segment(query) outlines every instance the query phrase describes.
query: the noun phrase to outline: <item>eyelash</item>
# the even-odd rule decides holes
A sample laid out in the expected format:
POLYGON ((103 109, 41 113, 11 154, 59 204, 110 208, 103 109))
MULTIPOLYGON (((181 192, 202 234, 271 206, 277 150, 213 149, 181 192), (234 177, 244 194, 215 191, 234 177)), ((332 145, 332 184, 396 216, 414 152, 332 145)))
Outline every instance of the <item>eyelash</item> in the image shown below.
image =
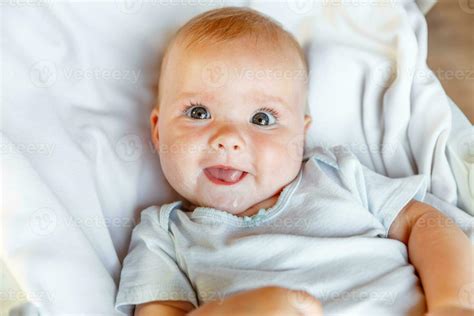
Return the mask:
POLYGON ((276 121, 278 121, 280 116, 278 112, 272 108, 264 107, 257 109, 257 112, 263 111, 271 113, 275 118, 276 121))
POLYGON ((188 105, 186 105, 182 112, 184 114, 186 114, 187 113, 190 108, 191 110, 191 108, 196 106, 205 107, 205 106, 200 103, 194 103, 192 102, 188 105))
MULTIPOLYGON (((275 119, 278 123, 280 116, 279 112, 272 108, 267 107, 263 107, 261 108, 260 108, 256 111, 257 113, 263 111, 271 113, 275 118, 275 119)), ((197 106, 206 108, 205 106, 200 103, 195 103, 191 102, 189 105, 185 106, 185 107, 182 112, 185 114, 192 108, 197 106)))

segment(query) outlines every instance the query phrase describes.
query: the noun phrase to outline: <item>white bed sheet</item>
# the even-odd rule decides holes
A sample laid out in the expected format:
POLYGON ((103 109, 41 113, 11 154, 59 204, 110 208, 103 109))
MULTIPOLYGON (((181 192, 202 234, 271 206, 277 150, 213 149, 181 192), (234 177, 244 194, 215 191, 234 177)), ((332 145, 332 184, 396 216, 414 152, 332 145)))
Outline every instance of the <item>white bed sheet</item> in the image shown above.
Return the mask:
MULTIPOLYGON (((131 231, 141 209, 153 204, 160 204, 178 197, 166 182, 160 169, 158 157, 149 140, 149 113, 154 101, 159 59, 167 38, 176 28, 194 15, 224 2, 217 1, 171 4, 165 1, 52 3, 39 1, 29 5, 7 5, 2 7, 2 141, 2 234, 1 255, 30 299, 44 315, 75 313, 112 315, 121 262, 127 251, 131 231)), ((472 217, 453 206, 458 202, 457 186, 445 152, 454 120, 460 129, 471 126, 458 110, 451 111, 450 102, 439 83, 426 66, 426 22, 414 1, 382 1, 383 5, 363 5, 364 0, 349 8, 321 0, 297 7, 288 2, 226 1, 228 5, 249 5, 276 18, 295 34, 306 48, 311 66, 310 108, 314 121, 307 146, 341 144, 348 144, 367 166, 381 173, 395 177, 423 173, 430 176, 430 190, 438 206, 472 236, 472 217)))

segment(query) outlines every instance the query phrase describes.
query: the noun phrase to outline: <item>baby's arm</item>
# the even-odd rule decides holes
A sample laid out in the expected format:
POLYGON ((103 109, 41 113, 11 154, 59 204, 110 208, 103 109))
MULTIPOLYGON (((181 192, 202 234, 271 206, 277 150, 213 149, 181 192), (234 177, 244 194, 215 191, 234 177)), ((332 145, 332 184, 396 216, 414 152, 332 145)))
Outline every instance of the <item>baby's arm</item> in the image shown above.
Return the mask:
POLYGON ((182 301, 156 301, 144 304, 138 305, 135 311, 135 316, 183 316, 187 315, 192 316, 219 316, 223 315, 244 316, 273 316, 277 315, 294 316, 318 316, 322 315, 322 308, 320 302, 309 294, 303 291, 288 289, 276 286, 269 286, 236 293, 227 297, 221 301, 213 301, 205 304, 193 310, 194 306, 190 302, 182 301))
POLYGON ((136 307, 134 315, 137 316, 154 316, 158 315, 163 316, 183 316, 195 308, 190 302, 184 301, 174 301, 168 300, 166 301, 156 301, 139 305, 136 307))
POLYGON ((451 311, 456 311, 463 315, 463 309, 467 314, 474 307, 472 299, 462 300, 464 288, 469 297, 473 288, 466 288, 474 283, 473 270, 473 246, 465 234, 449 219, 433 207, 424 203, 412 199, 397 217, 390 228, 388 237, 399 240, 407 245, 410 260, 418 272, 425 292, 428 308, 428 312, 433 313, 447 314, 451 311))

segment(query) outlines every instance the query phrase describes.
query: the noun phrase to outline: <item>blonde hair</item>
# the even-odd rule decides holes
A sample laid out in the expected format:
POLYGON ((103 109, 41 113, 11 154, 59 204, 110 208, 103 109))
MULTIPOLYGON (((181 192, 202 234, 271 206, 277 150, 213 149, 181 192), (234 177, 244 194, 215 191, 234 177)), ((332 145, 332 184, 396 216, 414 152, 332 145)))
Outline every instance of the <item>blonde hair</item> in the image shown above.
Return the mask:
MULTIPOLYGON (((294 36, 283 28, 281 24, 269 17, 255 10, 245 7, 224 7, 204 12, 196 16, 190 20, 177 31, 171 39, 165 50, 161 64, 160 77, 161 82, 164 69, 171 49, 176 43, 180 43, 186 49, 197 47, 204 45, 210 45, 243 38, 255 39, 256 42, 261 40, 268 44, 281 47, 289 46, 295 49, 303 66, 306 77, 308 76, 308 66, 305 55, 303 50, 294 36)), ((156 108, 160 102, 159 92, 161 83, 158 84, 158 96, 156 108)))

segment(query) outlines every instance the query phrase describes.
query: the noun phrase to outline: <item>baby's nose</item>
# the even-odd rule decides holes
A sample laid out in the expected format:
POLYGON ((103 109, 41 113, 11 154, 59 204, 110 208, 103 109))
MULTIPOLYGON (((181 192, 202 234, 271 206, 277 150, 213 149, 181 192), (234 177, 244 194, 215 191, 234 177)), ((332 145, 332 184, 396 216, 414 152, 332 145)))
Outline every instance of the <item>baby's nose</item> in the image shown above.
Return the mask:
POLYGON ((226 150, 227 148, 235 150, 235 151, 240 150, 240 146, 237 144, 231 145, 233 144, 227 144, 224 142, 218 144, 218 149, 226 150))
POLYGON ((240 151, 243 147, 241 142, 235 137, 219 137, 213 144, 213 148, 218 151, 240 151))
POLYGON ((244 147, 244 142, 242 138, 237 131, 229 130, 228 129, 220 132, 211 142, 211 146, 214 150, 221 151, 237 152, 241 151, 244 147))

